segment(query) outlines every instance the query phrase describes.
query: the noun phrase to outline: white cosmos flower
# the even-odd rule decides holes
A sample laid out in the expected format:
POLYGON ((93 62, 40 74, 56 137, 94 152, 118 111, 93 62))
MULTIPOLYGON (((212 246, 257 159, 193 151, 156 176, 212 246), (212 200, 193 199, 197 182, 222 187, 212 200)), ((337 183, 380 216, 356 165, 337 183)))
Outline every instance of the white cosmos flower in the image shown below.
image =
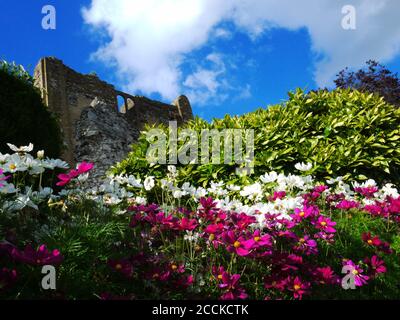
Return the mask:
POLYGON ((261 184, 257 182, 251 185, 245 186, 241 192, 240 193, 241 196, 245 197, 249 197, 253 199, 257 199, 261 197, 262 195, 262 188, 261 184))
POLYGON ((260 176, 260 180, 264 183, 266 184, 267 183, 275 182, 277 180, 278 176, 278 174, 274 171, 273 171, 269 173, 266 173, 262 176, 260 176))
POLYGON ((376 187, 377 185, 375 181, 376 180, 370 179, 369 179, 363 183, 359 184, 357 181, 353 182, 353 187, 355 188, 359 187, 363 188, 370 187, 376 187))
POLYGON ((197 199, 199 199, 206 196, 207 194, 207 190, 201 187, 198 187, 195 192, 194 197, 197 199))
POLYGON ((57 168, 64 169, 68 169, 69 167, 68 163, 65 162, 65 161, 58 159, 47 159, 42 162, 44 167, 53 170, 51 169, 57 168))
POLYGON ((4 154, 0 153, 0 165, 5 164, 8 160, 10 158, 10 154, 4 154))
POLYGON ((326 181, 328 185, 329 184, 336 184, 334 183, 339 182, 343 181, 343 177, 339 176, 336 178, 330 179, 326 181))
POLYGON ((176 166, 172 165, 168 165, 167 170, 173 175, 175 175, 177 171, 176 166))
POLYGON ((139 197, 139 196, 135 198, 135 202, 140 205, 145 205, 147 201, 146 198, 142 197, 139 197))
POLYGON ((182 186, 181 188, 183 192, 183 195, 188 195, 193 196, 195 194, 196 190, 196 188, 192 187, 190 183, 189 182, 185 182, 182 186))
POLYGON ((399 196, 398 190, 395 188, 393 184, 389 183, 387 184, 385 184, 381 189, 380 193, 382 193, 381 198, 385 199, 388 196, 394 198, 398 198, 399 196))
POLYGON ((127 180, 127 182, 129 186, 138 188, 142 188, 144 186, 141 183, 141 179, 137 179, 132 175, 130 175, 127 180))
POLYGON ((172 192, 172 194, 175 199, 179 199, 183 196, 183 192, 178 188, 175 188, 172 192))
POLYGON ((19 172, 23 172, 27 170, 28 168, 25 163, 20 157, 18 154, 14 154, 10 156, 7 162, 3 167, 4 172, 14 173, 18 171, 19 172))
POLYGON ((308 171, 312 168, 312 164, 310 163, 305 164, 304 162, 300 162, 302 163, 297 163, 295 164, 295 168, 300 171, 308 171))
POLYGON ((227 185, 226 188, 231 191, 237 191, 241 190, 241 187, 239 186, 234 185, 230 184, 232 185, 227 185))
POLYGON ((15 145, 8 143, 7 142, 8 147, 13 151, 17 153, 27 153, 32 151, 34 146, 33 145, 31 142, 28 146, 26 146, 16 147, 15 145))
POLYGON ((25 164, 30 175, 37 175, 43 173, 45 170, 43 166, 42 165, 41 161, 38 161, 34 159, 29 155, 28 154, 24 160, 25 164))
POLYGON ((144 181, 144 186, 145 190, 150 191, 155 185, 154 177, 152 176, 148 176, 150 177, 146 177, 146 179, 144 181))

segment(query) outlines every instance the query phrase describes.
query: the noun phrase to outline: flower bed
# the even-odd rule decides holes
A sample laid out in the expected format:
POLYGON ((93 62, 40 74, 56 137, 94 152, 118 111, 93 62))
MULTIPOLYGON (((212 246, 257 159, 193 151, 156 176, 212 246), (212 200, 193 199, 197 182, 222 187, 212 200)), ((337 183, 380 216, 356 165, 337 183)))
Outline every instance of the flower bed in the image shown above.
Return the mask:
MULTIPOLYGON (((235 185, 212 181, 209 186, 177 185, 175 167, 169 166, 167 178, 158 180, 153 177, 112 176, 99 188, 89 188, 85 183, 93 164, 81 163, 74 169, 67 171, 67 165, 60 160, 44 159, 42 152, 37 159, 30 155, 31 147, 19 148, 11 146, 15 153, 11 155, 0 155, 0 239, 4 239, 0 246, 0 298, 129 299, 140 298, 191 299, 353 299, 397 298, 399 294, 400 197, 396 188, 389 184, 379 187, 372 179, 362 183, 347 184, 339 177, 324 182, 316 181, 309 175, 286 175, 270 172, 258 177, 250 185, 235 185), (57 289, 53 291, 40 290, 41 270, 42 265, 54 265, 57 269, 57 289)), ((310 169, 310 164, 297 164, 296 168, 305 172, 310 169)))

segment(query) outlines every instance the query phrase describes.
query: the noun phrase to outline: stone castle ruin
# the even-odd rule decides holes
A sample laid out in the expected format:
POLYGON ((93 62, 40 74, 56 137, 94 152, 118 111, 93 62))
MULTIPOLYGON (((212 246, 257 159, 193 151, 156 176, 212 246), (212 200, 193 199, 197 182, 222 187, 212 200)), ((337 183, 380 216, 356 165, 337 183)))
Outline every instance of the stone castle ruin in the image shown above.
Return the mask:
POLYGON ((123 159, 130 150, 130 146, 138 137, 145 124, 166 124, 170 121, 176 121, 180 125, 193 118, 190 102, 185 96, 180 96, 171 104, 167 104, 140 96, 136 96, 116 90, 114 86, 103 81, 96 76, 91 74, 87 75, 81 74, 64 65, 62 61, 52 57, 45 57, 40 60, 35 69, 34 73, 35 85, 41 90, 44 103, 56 114, 59 119, 64 138, 65 148, 63 159, 72 164, 81 161, 93 161, 96 165, 93 176, 100 178, 110 166, 123 159), (120 107, 118 104, 118 97, 125 102, 120 107))

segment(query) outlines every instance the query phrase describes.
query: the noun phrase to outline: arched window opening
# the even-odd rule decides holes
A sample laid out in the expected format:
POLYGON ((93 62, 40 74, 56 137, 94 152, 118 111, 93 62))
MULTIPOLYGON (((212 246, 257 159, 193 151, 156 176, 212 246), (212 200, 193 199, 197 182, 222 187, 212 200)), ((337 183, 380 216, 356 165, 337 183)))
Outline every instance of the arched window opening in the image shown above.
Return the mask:
POLYGON ((117 95, 117 99, 118 111, 121 113, 126 113, 125 100, 125 98, 123 96, 119 95, 117 95))

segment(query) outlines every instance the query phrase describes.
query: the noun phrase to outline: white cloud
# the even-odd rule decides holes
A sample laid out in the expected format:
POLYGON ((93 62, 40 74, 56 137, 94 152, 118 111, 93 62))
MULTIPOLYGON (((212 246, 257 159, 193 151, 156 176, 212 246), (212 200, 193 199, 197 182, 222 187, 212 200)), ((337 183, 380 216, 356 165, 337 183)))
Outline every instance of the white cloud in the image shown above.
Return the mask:
POLYGON ((229 67, 223 60, 217 61, 221 56, 208 56, 206 61, 212 64, 206 68, 200 63, 190 75, 182 67, 188 54, 207 45, 212 38, 230 38, 233 32, 242 31, 255 40, 272 28, 283 28, 291 30, 306 28, 311 38, 312 50, 315 55, 315 80, 319 86, 329 85, 335 74, 344 67, 360 67, 367 60, 371 58, 384 62, 391 61, 400 51, 400 26, 397 15, 400 11, 400 0, 305 0, 301 1, 285 0, 162 0, 92 0, 91 6, 82 10, 85 22, 107 33, 111 40, 99 49, 94 56, 101 60, 114 63, 123 77, 129 90, 133 92, 139 90, 146 94, 159 93, 166 99, 171 100, 183 91, 187 91, 196 99, 211 99, 218 94, 225 98, 230 87, 228 79, 229 67), (357 16, 357 30, 345 30, 341 27, 342 7, 348 4, 355 5, 357 16), (220 24, 229 21, 235 28, 222 28, 220 24))

